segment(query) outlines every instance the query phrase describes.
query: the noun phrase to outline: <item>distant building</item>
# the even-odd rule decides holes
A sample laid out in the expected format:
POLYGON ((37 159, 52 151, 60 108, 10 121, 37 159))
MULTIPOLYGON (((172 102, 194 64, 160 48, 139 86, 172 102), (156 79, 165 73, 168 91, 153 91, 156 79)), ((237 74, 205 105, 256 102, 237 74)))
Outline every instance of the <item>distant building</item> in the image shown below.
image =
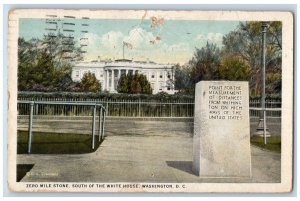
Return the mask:
POLYGON ((67 40, 68 39, 76 40, 79 36, 80 41, 79 44, 81 51, 81 58, 78 60, 83 60, 85 53, 86 55, 88 43, 88 38, 84 36, 88 33, 89 25, 89 17, 78 17, 67 15, 60 15, 62 16, 48 14, 47 16, 46 14, 45 27, 46 33, 53 36, 54 37, 56 37, 58 33, 60 33, 64 35, 66 39, 65 41, 63 41, 65 48, 63 51, 69 53, 63 58, 71 61, 74 57, 74 51, 73 53, 70 47, 71 47, 75 45, 75 41, 72 43, 68 42, 67 44, 66 42, 71 40, 67 40), (82 19, 79 21, 77 20, 82 19))
POLYGON ((159 64, 149 61, 134 61, 126 59, 120 59, 113 61, 104 61, 82 62, 76 63, 72 69, 72 77, 73 81, 80 81, 85 73, 89 71, 95 74, 96 78, 101 82, 102 90, 108 91, 112 93, 117 93, 117 88, 118 82, 122 74, 133 74, 137 72, 146 76, 151 85, 154 94, 161 92, 165 92, 169 94, 175 94, 174 85, 174 66, 167 64, 159 64))

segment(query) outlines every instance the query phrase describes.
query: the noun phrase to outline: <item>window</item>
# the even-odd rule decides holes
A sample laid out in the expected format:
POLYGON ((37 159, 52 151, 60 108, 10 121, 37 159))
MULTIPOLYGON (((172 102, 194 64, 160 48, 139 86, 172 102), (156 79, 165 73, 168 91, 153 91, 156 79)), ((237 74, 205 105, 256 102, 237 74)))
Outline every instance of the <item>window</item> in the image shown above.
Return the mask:
POLYGON ((100 73, 100 77, 103 77, 103 75, 104 74, 100 73))
POLYGON ((76 77, 79 77, 79 71, 76 71, 75 74, 76 77))
POLYGON ((171 76, 168 72, 167 78, 170 79, 171 77, 171 76))
POLYGON ((151 75, 151 78, 155 78, 155 74, 153 72, 151 75))
POLYGON ((161 72, 159 76, 161 78, 163 78, 163 74, 161 72))
POLYGON ((170 89, 170 87, 167 87, 168 92, 170 89))

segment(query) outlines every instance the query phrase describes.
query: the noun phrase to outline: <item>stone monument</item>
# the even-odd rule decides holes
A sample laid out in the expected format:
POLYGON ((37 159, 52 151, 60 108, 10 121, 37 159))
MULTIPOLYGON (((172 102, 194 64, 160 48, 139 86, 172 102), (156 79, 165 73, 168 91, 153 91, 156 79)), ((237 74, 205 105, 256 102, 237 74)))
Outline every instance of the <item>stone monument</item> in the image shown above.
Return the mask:
POLYGON ((251 177, 251 164, 250 141, 249 112, 249 101, 248 82, 240 81, 202 81, 196 84, 195 95, 194 133, 193 142, 193 172, 201 177, 251 177))

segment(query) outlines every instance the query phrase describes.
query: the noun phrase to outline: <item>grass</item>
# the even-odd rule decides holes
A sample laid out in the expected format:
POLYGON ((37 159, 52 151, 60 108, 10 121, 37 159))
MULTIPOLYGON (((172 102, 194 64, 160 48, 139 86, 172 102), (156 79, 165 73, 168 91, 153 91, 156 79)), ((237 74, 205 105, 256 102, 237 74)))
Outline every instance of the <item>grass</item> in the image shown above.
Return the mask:
POLYGON ((21 180, 26 174, 26 173, 30 171, 34 165, 32 164, 17 164, 17 182, 21 181, 21 180))
POLYGON ((264 138, 259 136, 252 136, 250 140, 251 144, 252 144, 261 148, 271 151, 279 153, 281 153, 281 136, 275 136, 267 137, 267 144, 264 144, 264 138))
MULTIPOLYGON (((37 132, 33 132, 32 137, 31 154, 77 154, 90 153, 95 151, 99 147, 102 142, 98 142, 98 137, 96 134, 95 141, 95 147, 94 151, 91 147, 91 135, 77 134, 71 134, 51 133, 37 132)), ((28 144, 27 146, 28 138, 28 131, 18 131, 17 146, 17 154, 27 154, 28 144)))

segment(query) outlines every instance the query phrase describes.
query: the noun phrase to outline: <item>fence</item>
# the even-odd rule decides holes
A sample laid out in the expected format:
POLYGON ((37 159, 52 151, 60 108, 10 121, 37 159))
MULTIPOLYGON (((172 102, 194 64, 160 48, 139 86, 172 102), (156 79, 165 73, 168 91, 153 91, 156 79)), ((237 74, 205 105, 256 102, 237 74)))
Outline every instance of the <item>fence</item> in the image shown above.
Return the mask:
MULTIPOLYGON (((96 99, 72 98, 74 99, 60 98, 37 98, 33 101, 44 101, 65 102, 65 101, 73 103, 95 103, 102 104, 106 109, 106 115, 109 116, 132 117, 194 117, 194 100, 190 99, 180 100, 165 100, 162 102, 155 100, 143 100, 139 99, 135 100, 127 100, 123 99, 119 100, 96 99)), ((49 115, 62 116, 89 116, 91 113, 91 108, 87 106, 83 105, 49 105, 35 104, 34 115, 45 116, 49 115)), ((266 100, 266 108, 281 108, 281 103, 280 101, 269 99, 271 100, 266 100)), ((29 105, 18 103, 18 115, 25 115, 29 113, 29 105)), ((267 110, 265 114, 269 117, 281 117, 281 110, 275 110, 267 110)), ((260 100, 250 100, 249 105, 250 108, 260 108, 260 100)), ((250 117, 259 117, 260 111, 254 109, 250 109, 250 117)), ((26 98, 20 98, 20 100, 30 100, 32 99, 26 98)))
MULTIPOLYGON (((86 107, 90 108, 90 111, 92 111, 92 149, 96 148, 95 147, 95 138, 96 126, 96 122, 97 108, 99 111, 99 118, 98 131, 99 141, 103 139, 104 135, 105 118, 106 114, 106 110, 103 105, 96 103, 78 103, 53 101, 29 101, 19 100, 18 103, 18 107, 21 111, 26 113, 26 111, 29 117, 28 136, 28 153, 32 152, 31 151, 32 138, 33 116, 38 114, 38 110, 39 106, 52 106, 57 107, 59 106, 64 108, 67 107, 77 106, 86 107), (21 105, 25 106, 24 108, 20 108, 21 105)), ((52 113, 51 113, 50 115, 56 115, 52 113)), ((27 114, 22 114, 25 115, 27 114)))
MULTIPOLYGON (((266 112, 266 116, 269 117, 281 117, 281 101, 280 101, 277 99, 266 99, 265 106, 267 108, 266 112)), ((261 113, 260 109, 256 109, 259 108, 261 108, 261 100, 256 99, 252 100, 250 99, 249 103, 250 111, 250 117, 259 117, 260 113, 261 113)))

